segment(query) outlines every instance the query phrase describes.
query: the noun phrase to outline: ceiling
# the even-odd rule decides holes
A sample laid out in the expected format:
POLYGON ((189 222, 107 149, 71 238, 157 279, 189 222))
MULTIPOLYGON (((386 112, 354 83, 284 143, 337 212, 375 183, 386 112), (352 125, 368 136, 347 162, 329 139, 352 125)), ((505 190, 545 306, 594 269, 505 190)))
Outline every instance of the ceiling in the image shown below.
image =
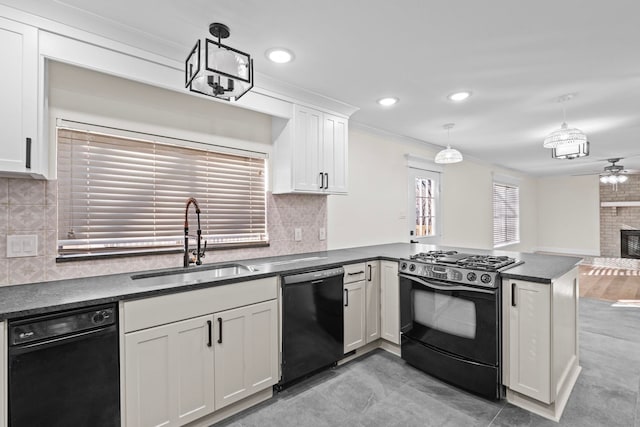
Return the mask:
POLYGON ((351 121, 441 146, 448 143, 444 123, 456 123, 450 134, 450 144, 468 157, 538 176, 578 174, 601 171, 609 157, 622 157, 625 168, 640 170, 640 3, 636 0, 594 1, 572 0, 542 0, 523 2, 508 0, 459 0, 437 1, 411 0, 241 0, 0 0, 9 6, 140 47, 181 62, 199 37, 206 36, 210 22, 223 22, 232 29, 227 44, 253 55, 258 86, 261 74, 359 107, 351 121), (573 160, 555 160, 542 145, 545 135, 558 128, 564 118, 558 96, 576 92, 575 98, 565 104, 568 126, 583 129, 591 144, 591 156, 573 160), (286 47, 295 53, 295 60, 287 65, 269 63, 263 52, 274 46, 286 47), (461 89, 472 90, 473 96, 461 104, 448 101, 446 95, 461 89), (375 100, 390 95, 401 99, 394 107, 382 108, 375 100))

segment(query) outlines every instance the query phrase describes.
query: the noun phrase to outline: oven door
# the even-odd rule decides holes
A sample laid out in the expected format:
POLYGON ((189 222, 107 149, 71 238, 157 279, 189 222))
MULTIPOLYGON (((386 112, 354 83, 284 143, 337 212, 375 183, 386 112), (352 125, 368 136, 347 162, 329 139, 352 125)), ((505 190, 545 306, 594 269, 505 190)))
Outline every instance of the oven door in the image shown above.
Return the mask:
POLYGON ((497 367, 499 361, 499 296, 498 289, 478 288, 430 279, 424 279, 400 274, 400 296, 401 330, 403 336, 440 352, 451 354, 457 358, 497 367))

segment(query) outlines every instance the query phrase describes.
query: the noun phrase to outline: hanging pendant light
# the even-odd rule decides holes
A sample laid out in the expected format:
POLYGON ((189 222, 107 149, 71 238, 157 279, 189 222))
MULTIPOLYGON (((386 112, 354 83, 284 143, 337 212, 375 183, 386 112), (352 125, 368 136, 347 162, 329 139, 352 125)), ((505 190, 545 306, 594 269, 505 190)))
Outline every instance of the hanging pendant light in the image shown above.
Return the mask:
POLYGON ((566 122, 566 114, 565 103, 574 98, 576 93, 561 95, 556 102, 562 103, 563 113, 563 122, 558 130, 553 131, 544 139, 543 146, 546 148, 553 148, 552 157, 560 159, 573 159, 589 155, 589 147, 586 135, 579 129, 569 127, 566 122))
POLYGON ((230 101, 237 101, 253 87, 253 61, 248 54, 221 43, 222 39, 229 37, 230 33, 229 27, 220 23, 212 23, 209 27, 210 34, 218 39, 215 41, 206 38, 198 41, 185 61, 185 87, 194 92, 230 101))
POLYGON ((448 123, 443 125, 443 128, 447 130, 447 148, 438 152, 434 159, 435 163, 440 164, 448 164, 462 162, 463 158, 462 154, 458 150, 451 148, 450 143, 450 129, 456 125, 453 123, 448 123))

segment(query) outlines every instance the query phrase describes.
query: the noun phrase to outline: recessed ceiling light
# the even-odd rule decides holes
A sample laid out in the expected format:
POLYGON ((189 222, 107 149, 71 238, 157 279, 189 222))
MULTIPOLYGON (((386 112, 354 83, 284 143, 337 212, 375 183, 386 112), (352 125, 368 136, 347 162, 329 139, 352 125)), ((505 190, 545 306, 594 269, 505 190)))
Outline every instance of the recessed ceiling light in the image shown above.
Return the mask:
POLYGON ((275 63, 281 64, 291 62, 294 58, 294 54, 290 50, 283 48, 271 48, 265 52, 265 56, 271 61, 275 63))
POLYGON ((381 106, 391 106, 395 104, 399 101, 399 99, 394 97, 385 97, 387 98, 382 98, 377 101, 381 106))
POLYGON ((468 91, 460 91, 462 92, 458 92, 450 94, 447 98, 452 101, 462 101, 470 97, 472 92, 468 91))

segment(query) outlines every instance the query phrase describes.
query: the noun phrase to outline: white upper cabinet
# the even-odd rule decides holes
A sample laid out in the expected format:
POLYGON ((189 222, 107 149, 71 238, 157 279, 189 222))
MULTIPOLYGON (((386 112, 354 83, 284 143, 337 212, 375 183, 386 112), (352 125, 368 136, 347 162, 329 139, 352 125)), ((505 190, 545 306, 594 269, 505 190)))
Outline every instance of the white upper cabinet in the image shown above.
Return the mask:
POLYGON ((306 107, 295 105, 294 110, 294 117, 287 121, 283 119, 274 119, 274 137, 275 145, 273 166, 274 172, 274 193, 346 194, 348 187, 348 119, 306 107))
POLYGON ((22 174, 41 175, 44 151, 38 136, 38 32, 36 28, 4 18, 0 18, 0 72, 0 175, 9 175, 22 174))

